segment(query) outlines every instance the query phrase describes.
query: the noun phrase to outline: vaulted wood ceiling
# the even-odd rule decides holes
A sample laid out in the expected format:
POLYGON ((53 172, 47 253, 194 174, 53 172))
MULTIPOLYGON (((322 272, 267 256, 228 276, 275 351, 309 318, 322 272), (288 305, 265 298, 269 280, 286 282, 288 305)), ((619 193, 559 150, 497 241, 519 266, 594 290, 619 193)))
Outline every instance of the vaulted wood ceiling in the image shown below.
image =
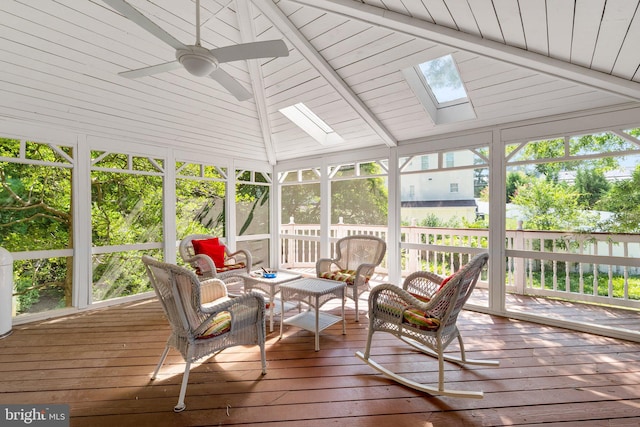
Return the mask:
MULTIPOLYGON (((174 60, 175 50, 127 19, 100 0, 3 0, 0 4, 0 134, 4 123, 35 123, 102 138, 165 144, 185 149, 202 150, 243 159, 275 162, 336 151, 395 145, 443 133, 640 101, 640 0, 201 0, 202 43, 207 49, 256 40, 284 39, 290 53, 287 57, 225 63, 220 66, 252 92, 254 98, 240 103, 213 80, 191 76, 183 69, 133 80, 118 76, 118 72, 174 60), (477 118, 453 123, 435 124, 405 80, 401 70, 447 54, 453 54, 477 118), (302 101, 346 140, 335 146, 322 146, 291 123, 279 109, 302 101)), ((195 0, 129 0, 130 4, 186 45, 195 41, 195 0)))

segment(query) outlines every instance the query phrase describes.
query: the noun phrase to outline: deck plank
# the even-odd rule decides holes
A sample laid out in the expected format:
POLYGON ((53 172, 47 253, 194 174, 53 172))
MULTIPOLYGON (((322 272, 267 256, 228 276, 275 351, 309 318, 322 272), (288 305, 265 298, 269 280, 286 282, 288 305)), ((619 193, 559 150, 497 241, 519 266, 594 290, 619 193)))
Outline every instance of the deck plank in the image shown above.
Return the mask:
MULTIPOLYGON (((232 347, 192 367, 186 400, 187 411, 173 414, 184 366, 180 355, 172 350, 156 381, 149 381, 170 329, 156 300, 148 300, 17 326, 11 336, 0 341, 0 402, 6 404, 67 403, 71 408, 71 426, 196 426, 211 425, 304 427, 349 426, 484 426, 507 425, 531 426, 554 423, 565 426, 634 425, 640 424, 640 344, 484 314, 464 311, 459 322, 469 357, 501 360, 500 367, 461 367, 445 364, 448 387, 485 391, 484 400, 426 396, 390 381, 353 356, 356 351, 363 349, 367 338, 367 317, 356 323, 353 309, 347 309, 347 335, 342 335, 339 323, 321 333, 321 351, 314 352, 314 334, 288 326, 283 339, 279 339, 279 323, 267 337, 268 374, 262 377, 257 346, 232 347)), ((437 362, 412 350, 388 334, 374 335, 372 358, 415 380, 429 382, 437 379, 437 362)))

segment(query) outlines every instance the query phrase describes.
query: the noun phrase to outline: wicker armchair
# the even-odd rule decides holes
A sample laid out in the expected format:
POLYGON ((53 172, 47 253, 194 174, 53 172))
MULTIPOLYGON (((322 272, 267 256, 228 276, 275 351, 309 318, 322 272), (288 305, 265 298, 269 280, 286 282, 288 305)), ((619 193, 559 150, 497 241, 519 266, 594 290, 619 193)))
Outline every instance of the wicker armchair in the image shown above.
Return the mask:
POLYGON ((171 326, 172 331, 151 380, 155 379, 171 347, 177 348, 186 362, 179 398, 173 411, 179 412, 185 409, 185 397, 191 363, 199 359, 232 346, 251 345, 259 345, 262 365, 262 375, 266 374, 265 333, 265 300, 260 294, 251 293, 233 298, 228 297, 225 284, 219 278, 200 282, 194 273, 182 267, 158 261, 148 256, 143 256, 142 260, 150 280, 171 326))
POLYGON ((355 322, 359 321, 358 299, 361 294, 369 290, 369 280, 377 267, 382 261, 386 252, 386 243, 380 238, 369 235, 353 235, 339 239, 335 245, 335 258, 327 258, 319 259, 316 263, 316 269, 317 277, 345 282, 347 286, 345 293, 346 297, 353 299, 355 303, 356 317, 355 322))
POLYGON ((216 266, 212 258, 204 254, 197 254, 195 253, 193 240, 203 240, 214 239, 214 236, 200 234, 188 235, 180 241, 179 248, 179 253, 184 262, 189 264, 193 267, 196 274, 201 280, 212 278, 217 278, 223 280, 230 276, 245 272, 250 272, 252 268, 252 257, 248 250, 238 250, 232 253, 227 246, 224 246, 224 266, 216 266))
POLYGON ((473 291, 481 272, 488 260, 488 254, 484 253, 475 256, 470 262, 453 275, 444 283, 444 278, 429 272, 416 272, 406 278, 402 288, 392 284, 385 284, 377 286, 371 291, 369 299, 369 327, 367 343, 364 353, 358 351, 355 355, 375 369, 392 379, 404 385, 429 394, 473 398, 483 398, 483 392, 444 389, 444 360, 459 364, 498 365, 498 361, 466 359, 462 336, 457 327, 458 314, 473 291), (439 358, 439 379, 437 388, 413 381, 391 371, 372 360, 370 356, 371 345, 373 334, 378 331, 390 333, 423 353, 439 358), (444 354, 445 349, 456 337, 459 344, 461 357, 459 358, 444 354))

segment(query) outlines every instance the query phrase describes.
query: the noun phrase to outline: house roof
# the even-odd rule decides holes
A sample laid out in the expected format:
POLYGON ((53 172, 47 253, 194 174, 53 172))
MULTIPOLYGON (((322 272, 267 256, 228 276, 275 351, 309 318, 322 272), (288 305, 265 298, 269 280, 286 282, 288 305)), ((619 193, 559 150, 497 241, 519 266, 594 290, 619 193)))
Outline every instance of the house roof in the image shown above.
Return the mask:
MULTIPOLYGON (((220 66, 254 94, 248 101, 238 101, 212 79, 192 76, 182 69, 130 80, 117 73, 173 60, 176 50, 99 0, 44 0, 33 2, 6 0, 0 4, 0 130, 3 123, 34 123, 88 135, 88 139, 137 141, 229 156, 254 161, 278 162, 307 156, 372 147, 390 147, 440 134, 640 101, 640 0, 611 1, 475 0, 201 0, 201 44, 210 49, 251 41, 284 39, 290 55, 283 57, 225 63, 220 66), (459 121, 437 121, 425 108, 408 83, 402 70, 450 53, 456 62, 475 117, 459 121), (345 140, 335 145, 322 145, 302 131, 278 110, 302 101, 345 140)), ((128 0, 131 5, 175 38, 188 45, 195 41, 195 3, 191 0, 128 0)))

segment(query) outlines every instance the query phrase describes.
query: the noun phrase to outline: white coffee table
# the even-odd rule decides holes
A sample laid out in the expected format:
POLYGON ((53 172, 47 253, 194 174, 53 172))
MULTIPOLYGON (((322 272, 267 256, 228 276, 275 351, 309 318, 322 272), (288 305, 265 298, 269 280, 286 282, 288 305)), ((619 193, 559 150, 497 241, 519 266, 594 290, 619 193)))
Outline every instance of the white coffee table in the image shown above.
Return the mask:
POLYGON ((254 289, 260 290, 267 294, 269 301, 269 332, 273 332, 273 318, 274 314, 279 314, 280 308, 289 310, 297 306, 290 303, 283 308, 277 301, 275 297, 279 290, 279 286, 284 283, 299 279, 303 276, 294 272, 280 271, 276 271, 276 278, 264 278, 259 272, 245 273, 238 275, 244 282, 244 291, 248 292, 254 289))
POLYGON ((315 333, 315 351, 319 351, 319 333, 330 326, 342 320, 343 326, 343 335, 346 335, 346 323, 344 313, 344 309, 345 303, 344 299, 345 283, 331 280, 315 278, 304 278, 285 283, 280 285, 281 311, 280 334, 282 340, 284 324, 292 325, 315 333), (287 319, 284 319, 285 302, 297 301, 306 303, 309 307, 307 311, 302 312, 287 319), (320 312, 320 308, 328 301, 337 298, 341 298, 342 316, 337 316, 324 312, 320 312), (314 311, 310 310, 313 306, 314 311))

